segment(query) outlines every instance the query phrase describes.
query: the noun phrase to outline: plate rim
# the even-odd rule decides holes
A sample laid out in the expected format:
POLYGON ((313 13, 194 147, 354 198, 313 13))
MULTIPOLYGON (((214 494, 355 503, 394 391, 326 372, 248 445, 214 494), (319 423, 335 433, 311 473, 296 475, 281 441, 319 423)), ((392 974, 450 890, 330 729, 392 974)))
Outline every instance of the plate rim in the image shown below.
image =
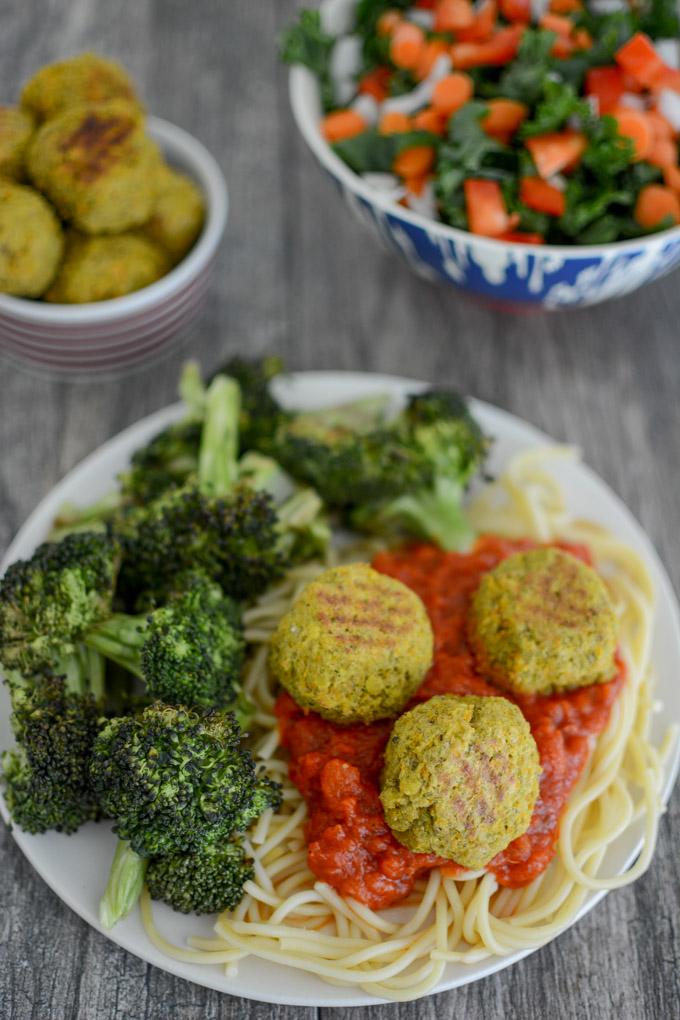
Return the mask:
MULTIPOLYGON (((160 963, 150 941, 143 947, 129 944, 135 940, 103 928, 88 913, 87 907, 68 892, 60 889, 34 861, 24 833, 12 824, 2 795, 0 795, 0 815, 8 827, 13 839, 33 869, 59 898, 91 927, 122 948, 148 963, 176 976, 222 993, 251 1000, 289 1006, 340 1007, 369 1006, 392 1001, 361 992, 342 997, 315 995, 314 999, 269 993, 265 989, 256 996, 237 988, 231 989, 213 981, 200 979, 203 973, 208 979, 214 968, 184 963, 167 956, 160 963), (191 975, 185 972, 186 966, 193 969, 191 975)), ((72 467, 42 498, 17 531, 0 562, 0 575, 17 557, 27 535, 64 500, 62 493, 73 485, 75 476, 86 475, 101 458, 111 454, 140 431, 154 433, 182 415, 182 402, 173 402, 137 420, 103 442, 72 467)), ((577 469, 584 473, 590 482, 602 487, 618 511, 635 532, 646 563, 654 568, 658 604, 663 600, 667 605, 676 643, 680 648, 680 605, 664 565, 647 533, 616 491, 581 459, 577 469)), ((422 389, 430 383, 390 373, 344 370, 312 370, 286 373, 281 379, 281 386, 314 385, 322 392, 324 382, 332 384, 334 380, 370 382, 393 392, 422 389)), ((421 999, 457 988, 492 975, 516 963, 549 944, 543 943, 505 956, 494 957, 470 968, 470 972, 448 980, 444 978, 421 999)), ((467 397, 473 411, 489 415, 514 428, 519 427, 535 445, 555 445, 557 441, 541 429, 515 414, 486 401, 473 397, 467 397)), ((666 765, 661 796, 663 804, 667 804, 680 768, 680 741, 676 741, 666 765)), ((592 893, 568 925, 549 942, 553 941, 574 925, 600 902, 610 890, 599 890, 592 893)), ((641 840, 628 856, 624 869, 638 856, 641 840)), ((269 966, 268 961, 258 961, 265 966, 269 966)))

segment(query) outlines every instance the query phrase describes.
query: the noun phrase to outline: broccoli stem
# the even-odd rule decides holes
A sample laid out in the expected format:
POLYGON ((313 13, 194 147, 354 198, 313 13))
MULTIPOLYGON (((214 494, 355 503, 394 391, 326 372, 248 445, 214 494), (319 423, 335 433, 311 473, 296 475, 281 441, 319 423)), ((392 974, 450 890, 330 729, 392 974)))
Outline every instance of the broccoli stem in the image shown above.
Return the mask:
POLYGON ((139 899, 144 883, 148 860, 139 856, 126 841, 119 840, 114 855, 106 888, 99 904, 99 919, 102 926, 107 929, 111 928, 120 920, 127 916, 139 899))
POLYGON ((224 496, 230 492, 238 478, 238 464, 237 460, 239 439, 240 391, 237 382, 225 376, 217 376, 208 389, 206 399, 206 410, 199 454, 198 479, 201 491, 213 496, 224 496))
POLYGON ((142 679, 141 652, 146 640, 147 615, 131 616, 118 612, 89 630, 85 637, 85 642, 89 649, 115 662, 136 676, 142 679))
POLYGON ((179 395, 187 407, 187 418, 192 420, 201 421, 205 415, 206 391, 203 381, 199 363, 193 359, 185 363, 182 369, 178 389, 179 395))
POLYGON ((359 398, 333 407, 315 411, 305 411, 297 413, 294 420, 308 430, 312 431, 317 428, 324 431, 348 431, 360 435, 370 432, 384 423, 387 417, 391 400, 389 394, 382 393, 359 398))
POLYGON ((239 478, 246 482, 255 489, 269 492, 277 506, 285 502, 295 491, 295 484, 288 474, 274 459, 254 451, 249 451, 239 459, 239 478))
POLYGON ((104 530, 106 523, 121 506, 122 498, 119 491, 114 491, 107 494, 99 500, 85 507, 81 507, 71 503, 66 503, 61 506, 55 519, 48 539, 52 542, 59 541, 67 535, 77 532, 86 531, 104 530))
POLYGON ((374 517, 369 508, 359 508, 352 516, 353 523, 361 529, 389 532, 391 528, 410 535, 434 542, 447 551, 458 551, 468 548, 474 537, 474 532, 467 520, 461 505, 463 490, 461 485, 451 480, 439 477, 431 489, 401 496, 380 507, 374 517))

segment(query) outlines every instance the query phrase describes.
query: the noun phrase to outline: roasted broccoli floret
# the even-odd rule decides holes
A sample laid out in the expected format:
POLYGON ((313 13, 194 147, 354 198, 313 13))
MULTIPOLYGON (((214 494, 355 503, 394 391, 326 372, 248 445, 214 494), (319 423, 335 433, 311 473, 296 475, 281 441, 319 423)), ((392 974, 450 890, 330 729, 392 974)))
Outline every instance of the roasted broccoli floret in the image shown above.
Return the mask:
POLYGON ((120 555, 119 546, 104 534, 85 532, 68 536, 60 542, 42 544, 30 559, 12 564, 0 582, 0 661, 10 673, 15 671, 26 676, 45 671, 64 675, 73 690, 91 690, 99 696, 102 676, 85 675, 94 665, 82 649, 82 636, 87 629, 110 614, 120 555))
POLYGON ((158 434, 146 445, 133 454, 130 469, 121 476, 121 500, 143 506, 169 489, 182 484, 197 470, 199 449, 202 427, 201 422, 189 420, 172 424, 158 434))
POLYGON ((139 855, 151 857, 196 850, 230 836, 252 805, 258 785, 254 762, 250 754, 239 746, 241 731, 233 715, 225 712, 202 712, 155 703, 136 717, 115 718, 109 721, 96 740, 91 768, 93 786, 105 811, 115 819, 115 830, 139 855))
POLYGON ((206 847, 220 845, 254 818, 253 810, 276 805, 280 799, 275 783, 263 784, 250 754, 239 746, 241 732, 233 713, 201 712, 155 703, 136 717, 117 718, 110 721, 96 739, 91 765, 92 785, 104 810, 114 818, 114 829, 127 846, 119 849, 101 907, 101 921, 109 926, 128 912, 135 901, 120 890, 139 890, 147 859, 203 852, 206 847))
POLYGON ((225 596, 219 586, 199 575, 194 574, 178 579, 179 592, 171 596, 166 604, 147 615, 133 616, 114 614, 87 632, 86 639, 89 646, 142 679, 151 696, 169 704, 205 707, 225 706, 239 695, 239 682, 245 649, 239 605, 225 596))
POLYGON ((240 447, 242 451, 256 450, 267 451, 271 440, 280 423, 288 417, 270 392, 270 381, 285 370, 281 358, 270 355, 257 359, 231 358, 219 371, 235 380, 239 384, 241 395, 241 407, 239 421, 240 447))
POLYGON ((13 819, 21 828, 33 834, 51 829, 71 833, 85 822, 99 817, 98 803, 90 783, 89 760, 100 725, 99 706, 90 695, 81 696, 67 691, 63 679, 45 676, 36 678, 29 688, 15 693, 12 725, 19 747, 2 755, 6 800, 13 819))
POLYGON ((237 455, 239 407, 239 391, 236 382, 219 376, 211 383, 206 396, 206 412, 201 441, 197 479, 180 488, 169 491, 147 508, 135 508, 120 516, 112 529, 123 548, 120 591, 130 605, 144 592, 166 585, 167 579, 186 569, 198 569, 218 583, 230 595, 241 600, 256 597, 299 556, 328 542, 328 531, 321 518, 322 504, 316 492, 296 492, 278 508, 267 484, 242 476, 237 455))
POLYGON ((445 548, 460 548, 472 535, 462 513, 461 500, 465 485, 484 460, 487 442, 460 396, 449 391, 433 390, 410 399, 407 409, 388 422, 380 419, 385 407, 361 401, 328 411, 300 414, 280 425, 273 444, 274 455, 294 477, 313 485, 330 507, 340 512, 346 522, 359 531, 376 531, 390 540, 418 537, 437 542, 445 548))
POLYGON ((247 857, 244 848, 237 842, 227 842, 220 845, 206 847, 203 851, 193 854, 172 856, 150 860, 146 874, 146 884, 152 898, 167 903, 174 909, 183 913, 212 913, 234 908, 242 899, 244 883, 254 877, 253 862, 247 857))
POLYGON ((474 536, 461 507, 465 487, 484 462, 489 443, 462 398, 452 391, 432 390, 411 398, 402 419, 398 423, 413 444, 429 477, 425 484, 408 489, 392 498, 380 498, 356 506, 351 513, 351 523, 360 530, 374 531, 394 540, 411 536, 435 542, 445 549, 464 548, 474 536))
POLYGON ((363 399, 328 410, 298 414, 279 427, 272 446, 272 454, 293 477, 314 487, 326 503, 334 509, 341 509, 379 498, 390 497, 423 484, 427 480, 428 472, 409 437, 401 428, 384 424, 385 398, 378 396, 363 399))

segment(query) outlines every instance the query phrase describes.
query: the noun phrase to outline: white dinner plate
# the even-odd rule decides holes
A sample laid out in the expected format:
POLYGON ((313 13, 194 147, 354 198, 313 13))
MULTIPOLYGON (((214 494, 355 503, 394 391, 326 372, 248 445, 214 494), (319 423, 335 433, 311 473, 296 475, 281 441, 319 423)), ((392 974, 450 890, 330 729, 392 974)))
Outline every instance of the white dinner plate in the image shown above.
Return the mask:
MULTIPOLYGON (((171 973, 222 992, 285 1005, 316 1006, 369 1005, 380 1001, 357 989, 330 986, 314 976, 253 958, 240 962, 237 976, 227 979, 222 968, 177 962, 161 954, 147 939, 137 910, 111 931, 103 931, 98 920, 98 903, 107 875, 116 840, 108 823, 88 824, 71 837, 52 832, 35 836, 13 829, 14 838, 35 869, 61 899, 92 926, 135 955, 171 973)), ((656 696, 664 702, 664 712, 653 719, 652 740, 659 741, 670 721, 680 722, 680 612, 667 575, 648 538, 619 498, 587 466, 560 460, 550 467, 566 491, 570 509, 576 514, 599 522, 644 556, 656 589, 657 603, 652 659, 657 680, 656 696)), ((61 481, 29 517, 7 552, 2 569, 16 559, 28 557, 47 534, 58 508, 66 501, 87 505, 111 489, 119 472, 125 468, 132 452, 170 422, 182 416, 182 406, 177 404, 162 410, 133 425, 95 451, 61 481)), ((397 377, 361 373, 307 372, 280 378, 276 382, 276 393, 287 406, 308 410, 373 393, 392 393, 396 401, 423 384, 397 377)), ((551 441, 545 434, 519 419, 488 404, 473 400, 470 405, 485 431, 495 439, 489 468, 493 473, 501 469, 515 452, 551 441)), ((180 946, 189 934, 212 935, 212 918, 181 915, 160 904, 153 905, 161 933, 180 946)), ((450 965, 435 993, 482 978, 521 959, 527 951, 468 965, 450 965)), ((637 852, 641 834, 640 828, 626 831, 609 849, 603 863, 603 873, 614 874, 624 869, 637 852)), ((13 744, 9 723, 9 697, 4 685, 0 690, 0 748, 13 744)), ((680 749, 677 745, 665 768, 663 796, 667 801, 678 769, 680 749)), ((605 893, 589 893, 579 916, 591 909, 605 893)), ((6 805, 0 798, 1 813, 7 819, 6 805)))

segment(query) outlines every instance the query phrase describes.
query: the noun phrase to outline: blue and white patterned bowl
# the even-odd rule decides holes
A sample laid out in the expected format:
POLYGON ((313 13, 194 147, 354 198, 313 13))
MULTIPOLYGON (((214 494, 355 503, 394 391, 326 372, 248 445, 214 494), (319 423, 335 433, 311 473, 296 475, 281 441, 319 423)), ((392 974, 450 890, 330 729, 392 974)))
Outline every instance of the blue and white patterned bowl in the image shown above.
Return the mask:
POLYGON ((630 241, 588 246, 523 245, 485 238, 424 218, 372 189, 337 157, 318 130, 321 112, 318 84, 311 71, 297 66, 290 71, 290 97, 295 120, 307 144, 338 187, 347 205, 361 222, 372 231, 385 248, 396 251, 417 274, 431 280, 440 280, 501 303, 541 306, 547 309, 593 305, 628 293, 664 275, 680 264, 680 227, 630 241))

